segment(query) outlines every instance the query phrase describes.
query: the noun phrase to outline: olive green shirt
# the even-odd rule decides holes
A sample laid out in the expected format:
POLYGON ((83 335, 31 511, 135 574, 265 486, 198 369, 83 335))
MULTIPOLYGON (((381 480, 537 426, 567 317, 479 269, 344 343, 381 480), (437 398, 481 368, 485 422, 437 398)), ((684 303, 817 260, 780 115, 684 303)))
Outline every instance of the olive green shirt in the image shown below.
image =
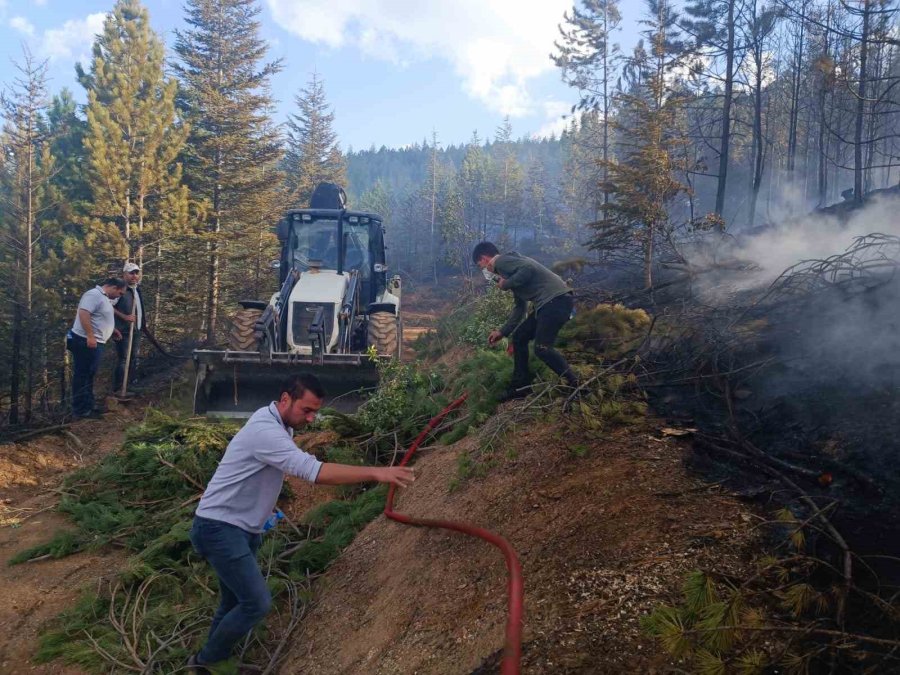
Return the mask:
POLYGON ((494 271, 504 278, 502 289, 513 291, 515 305, 511 315, 500 331, 504 336, 508 336, 525 318, 528 302, 532 303, 535 311, 539 311, 541 307, 555 298, 573 291, 562 278, 533 259, 514 252, 498 255, 494 262, 494 271))

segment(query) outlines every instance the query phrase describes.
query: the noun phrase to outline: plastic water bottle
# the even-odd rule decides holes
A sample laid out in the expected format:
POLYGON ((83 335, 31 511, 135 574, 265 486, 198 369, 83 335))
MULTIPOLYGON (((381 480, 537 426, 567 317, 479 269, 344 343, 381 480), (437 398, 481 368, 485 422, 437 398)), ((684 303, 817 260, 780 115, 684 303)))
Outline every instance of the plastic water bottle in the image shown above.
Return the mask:
POLYGON ((280 520, 284 518, 284 515, 282 511, 278 509, 276 509, 265 522, 263 526, 263 531, 265 532, 270 530, 274 528, 280 520))

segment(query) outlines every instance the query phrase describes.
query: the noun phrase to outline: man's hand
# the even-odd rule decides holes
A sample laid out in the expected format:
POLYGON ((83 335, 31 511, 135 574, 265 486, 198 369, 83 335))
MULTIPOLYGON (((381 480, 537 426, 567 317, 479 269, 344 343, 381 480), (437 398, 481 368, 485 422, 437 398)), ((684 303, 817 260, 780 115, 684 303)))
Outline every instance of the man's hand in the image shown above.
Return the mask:
POLYGON ((501 277, 497 283, 497 287, 502 290, 504 287, 505 279, 501 277))
POLYGON ((500 330, 496 329, 489 334, 488 339, 488 343, 492 346, 502 339, 503 335, 500 330))
POLYGON ((126 322, 131 323, 135 321, 136 317, 133 315, 128 315, 120 314, 121 319, 126 322))
POLYGON ((97 341, 95 336, 93 334, 89 334, 86 340, 87 347, 90 349, 96 349, 97 345, 97 341))
POLYGON ((398 487, 404 488, 410 485, 415 480, 414 471, 410 467, 385 467, 377 469, 376 479, 381 483, 387 483, 392 484, 398 487))
POLYGON ((120 341, 124 338, 122 334, 118 329, 114 329, 113 334, 113 339, 116 341, 120 341))

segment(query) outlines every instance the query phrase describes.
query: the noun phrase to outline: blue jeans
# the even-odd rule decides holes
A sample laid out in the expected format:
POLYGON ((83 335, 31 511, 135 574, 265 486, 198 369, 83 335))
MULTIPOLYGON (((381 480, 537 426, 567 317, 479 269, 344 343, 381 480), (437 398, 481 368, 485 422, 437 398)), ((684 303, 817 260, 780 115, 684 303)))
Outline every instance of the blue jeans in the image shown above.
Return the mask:
POLYGON ((73 358, 72 393, 72 406, 73 414, 80 416, 88 415, 93 409, 95 404, 93 387, 95 377, 101 361, 104 345, 99 343, 92 349, 88 347, 86 338, 80 336, 70 331, 67 335, 67 348, 72 352, 73 358))
POLYGON ((229 658, 235 645, 263 619, 271 607, 271 597, 264 578, 256 561, 256 553, 262 541, 261 535, 247 532, 236 526, 220 521, 195 516, 190 534, 190 539, 196 551, 210 563, 218 577, 220 590, 220 603, 214 615, 206 643, 197 655, 200 663, 213 663, 229 658))

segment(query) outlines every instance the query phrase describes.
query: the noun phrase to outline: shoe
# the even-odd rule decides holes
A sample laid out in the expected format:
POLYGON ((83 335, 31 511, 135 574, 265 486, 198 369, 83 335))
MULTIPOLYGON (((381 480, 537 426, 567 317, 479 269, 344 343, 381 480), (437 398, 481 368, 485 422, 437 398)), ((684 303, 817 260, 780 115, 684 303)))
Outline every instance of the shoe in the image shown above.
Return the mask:
POLYGON ((198 655, 194 654, 189 657, 187 661, 186 666, 188 670, 196 675, 209 675, 211 672, 197 661, 197 656, 198 655))
POLYGON ((81 414, 73 413, 72 417, 74 420, 87 419, 102 419, 103 413, 97 410, 93 410, 86 413, 81 414))
POLYGON ((561 379, 565 381, 565 384, 573 389, 577 389, 581 383, 577 375, 573 372, 571 368, 567 368, 563 374, 561 375, 561 379))
POLYGON ((504 391, 498 398, 498 402, 502 403, 508 401, 526 398, 531 394, 532 389, 531 385, 524 385, 526 386, 517 387, 511 386, 504 391))
POLYGON ((587 398, 590 393, 587 389, 578 389, 579 384, 574 386, 564 386, 562 392, 564 398, 563 407, 563 412, 569 412, 574 404, 587 398))

